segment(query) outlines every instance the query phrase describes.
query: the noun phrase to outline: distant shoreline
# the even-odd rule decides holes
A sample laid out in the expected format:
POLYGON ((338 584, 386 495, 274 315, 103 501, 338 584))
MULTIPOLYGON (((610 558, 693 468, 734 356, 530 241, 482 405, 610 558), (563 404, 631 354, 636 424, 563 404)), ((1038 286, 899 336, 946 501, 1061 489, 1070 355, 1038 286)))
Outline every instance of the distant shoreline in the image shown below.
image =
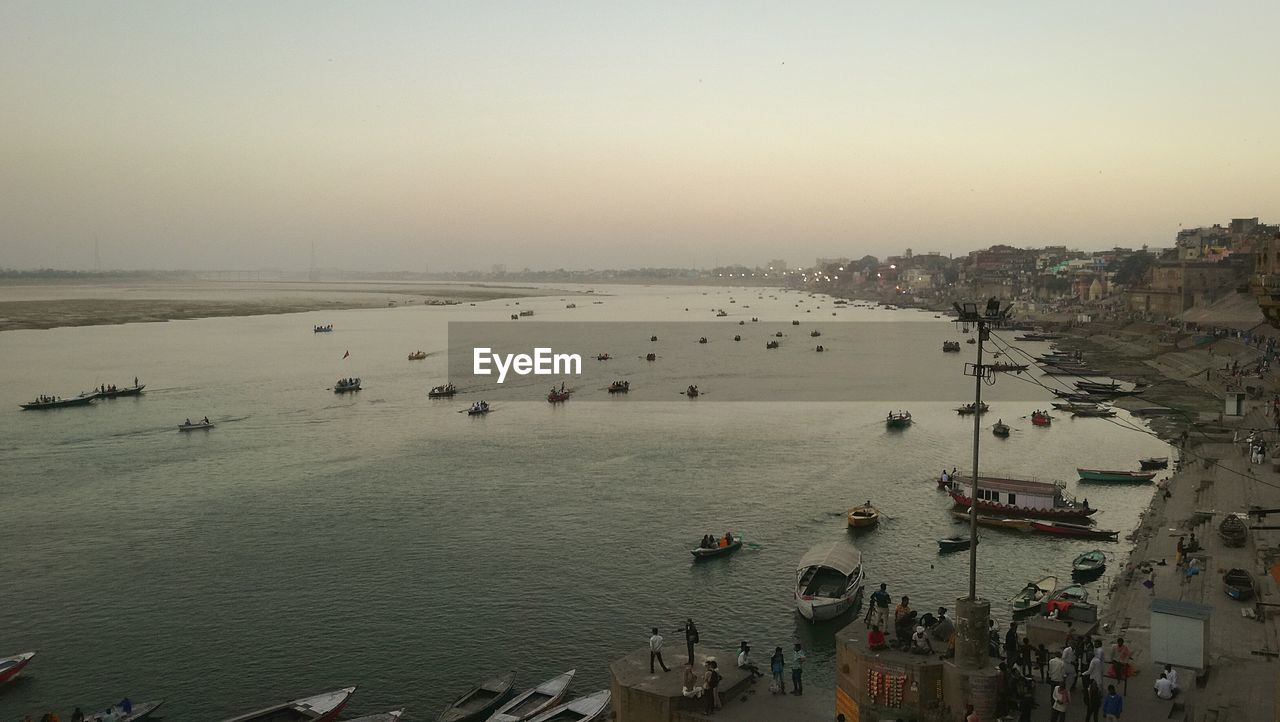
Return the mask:
POLYGON ((183 282, 89 283, 77 280, 68 282, 26 283, 0 288, 0 331, 49 329, 66 327, 146 323, 205 318, 265 315, 411 305, 454 305, 502 299, 552 295, 580 295, 573 291, 493 284, 352 282, 183 282))

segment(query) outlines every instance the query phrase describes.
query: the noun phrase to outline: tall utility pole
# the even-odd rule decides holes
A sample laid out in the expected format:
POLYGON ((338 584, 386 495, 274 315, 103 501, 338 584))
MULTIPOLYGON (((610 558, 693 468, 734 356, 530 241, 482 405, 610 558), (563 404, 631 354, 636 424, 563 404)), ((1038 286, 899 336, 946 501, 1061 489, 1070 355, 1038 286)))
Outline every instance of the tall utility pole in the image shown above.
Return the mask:
POLYGON ((984 380, 993 378, 991 368, 983 364, 984 341, 988 340, 991 326, 1002 324, 1007 318, 1012 307, 993 298, 987 301, 985 308, 980 309, 976 302, 954 303, 958 322, 975 325, 977 334, 977 355, 975 365, 966 365, 965 374, 975 376, 975 384, 972 475, 971 479, 969 519, 970 525, 970 565, 968 599, 973 602, 978 600, 976 586, 978 537, 977 526, 978 505, 979 462, 982 397, 981 391, 984 380))

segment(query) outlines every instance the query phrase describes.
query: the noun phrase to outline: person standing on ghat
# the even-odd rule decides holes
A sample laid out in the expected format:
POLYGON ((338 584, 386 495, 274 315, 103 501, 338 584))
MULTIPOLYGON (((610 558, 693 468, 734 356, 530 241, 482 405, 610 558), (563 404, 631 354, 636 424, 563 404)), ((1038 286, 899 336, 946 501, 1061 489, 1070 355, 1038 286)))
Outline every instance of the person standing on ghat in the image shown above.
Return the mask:
POLYGON ((695 645, 700 642, 697 628, 691 618, 687 618, 685 624, 677 630, 684 632, 688 656, 688 664, 694 664, 695 650, 695 645))

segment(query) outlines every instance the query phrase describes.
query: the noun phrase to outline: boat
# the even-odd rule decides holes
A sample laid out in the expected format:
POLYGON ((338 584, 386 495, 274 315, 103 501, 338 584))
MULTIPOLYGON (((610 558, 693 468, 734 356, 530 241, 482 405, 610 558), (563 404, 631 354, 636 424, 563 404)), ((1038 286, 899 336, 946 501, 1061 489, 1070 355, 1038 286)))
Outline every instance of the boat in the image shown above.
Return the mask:
POLYGON ((1033 520, 1031 522, 1032 530, 1039 533, 1061 536, 1102 540, 1107 541, 1118 541, 1118 531, 1098 529, 1086 525, 1061 522, 1033 520))
POLYGON ((1020 373, 1027 370, 1029 366, 1025 364, 1001 363, 987 365, 989 369, 994 372, 1013 373, 1020 373))
POLYGON ((1058 340, 1064 338, 1064 334, 1037 332, 1029 332, 1015 337, 1015 340, 1022 341, 1047 341, 1058 340))
MULTIPOLYGON (((1029 480, 988 477, 979 477, 978 482, 980 498, 977 503, 979 513, 986 512, 1024 518, 1037 518, 1067 521, 1084 521, 1098 510, 1078 503, 1064 493, 1065 484, 1061 482, 1042 482, 1029 480)), ((949 491, 956 506, 967 509, 975 505, 967 495, 973 484, 960 475, 949 491)))
POLYGON ((1246 570, 1238 568, 1231 568, 1223 575, 1224 590, 1229 597, 1238 601, 1242 601, 1254 598, 1256 591, 1256 583, 1251 573, 1246 570))
POLYGON ((313 332, 318 333, 329 332, 333 332, 333 327, 332 323, 327 325, 317 325, 313 326, 313 332))
POLYGON ((601 690, 589 695, 564 703, 530 719, 529 722, 596 722, 603 720, 610 704, 612 693, 608 690, 601 690))
MULTIPOLYGON (((130 722, 143 719, 148 717, 163 704, 163 700, 146 702, 132 703, 130 711, 127 715, 118 705, 110 707, 115 714, 112 719, 118 722, 130 722)), ((84 716, 85 722, 100 722, 108 717, 104 711, 84 716)))
POLYGON ((697 559, 709 558, 718 556, 727 555, 741 548, 743 544, 741 537, 734 537, 732 542, 724 546, 708 547, 706 548, 702 547, 691 549, 691 554, 697 559))
POLYGON ((967 535, 962 536, 954 536, 938 539, 939 551, 942 552, 956 551, 970 548, 971 538, 967 535))
MULTIPOLYGON (((1025 532, 1031 531, 1031 520, 978 514, 977 523, 982 526, 1001 528, 1025 532)), ((953 515, 960 521, 968 524, 970 517, 969 511, 954 511, 953 515)))
POLYGON ((97 398, 108 399, 140 395, 147 385, 144 384, 135 384, 134 386, 126 387, 110 387, 97 392, 95 395, 97 398))
POLYGON ((31 659, 35 656, 36 652, 27 652, 4 658, 0 658, 0 684, 8 681, 19 675, 24 668, 28 665, 31 659))
POLYGON ((19 404, 23 410, 40 410, 78 406, 85 406, 91 404, 97 397, 93 394, 82 394, 77 396, 69 398, 55 397, 39 397, 35 401, 19 404))
POLYGON ((1087 589, 1078 583, 1058 588, 1050 597, 1051 600, 1075 603, 1082 603, 1087 602, 1089 597, 1087 589))
POLYGON ((225 722, 332 722, 336 720, 357 687, 349 687, 268 707, 250 713, 225 720, 225 722))
POLYGON ((696 385, 690 385, 683 393, 690 398, 697 398, 701 393, 696 385))
POLYGON ((606 361, 612 358, 609 353, 602 353, 596 355, 596 360, 601 361, 606 361))
POLYGON ((427 356, 426 352, 419 350, 408 355, 408 360, 424 360, 427 356))
POLYGON ((521 311, 517 314, 521 317, 531 317, 535 314, 533 310, 525 310, 521 311))
POLYGON ((819 353, 821 353, 825 351, 824 346, 820 344, 816 346, 815 351, 819 353))
POLYGON ((976 404, 971 402, 963 405, 955 409, 960 415, 967 415, 975 413, 975 409, 978 414, 986 413, 989 409, 989 405, 985 402, 979 402, 976 404))
POLYGON ((429 390, 428 395, 429 398, 446 398, 454 396, 457 392, 455 385, 451 383, 448 383, 444 385, 436 386, 429 390))
POLYGON ((1010 427, 1002 422, 1002 420, 998 420, 996 424, 993 424, 992 431, 995 436, 1003 438, 1007 438, 1010 434, 1010 427))
POLYGON ((942 350, 945 353, 957 353, 961 350, 959 341, 943 341, 942 350))
POLYGON ((798 610, 803 617, 815 622, 832 619, 852 608, 863 587, 864 575, 861 552, 846 543, 836 542, 814 546, 802 557, 797 566, 795 597, 798 610))
POLYGON ((1228 514, 1220 524, 1218 530, 1219 535, 1222 539, 1225 545, 1229 547, 1240 547, 1244 545, 1247 537, 1247 527, 1244 521, 1238 516, 1234 514, 1228 514))
POLYGON ((629 392, 629 381, 613 381, 607 389, 609 393, 625 393, 629 392))
POLYGON ((470 416, 484 415, 490 412, 491 409, 489 405, 486 401, 478 401, 471 406, 466 412, 470 416))
POLYGON ((548 393, 547 398, 548 402, 553 403, 560 403, 569 400, 571 392, 563 389, 553 389, 548 393))
POLYGON ((342 379, 336 382, 333 388, 334 392, 339 394, 360 391, 361 389, 361 380, 358 378, 351 378, 347 379, 342 379))
POLYGON ((1046 427, 1051 425, 1052 418, 1047 412, 1037 410, 1031 415, 1032 425, 1046 427))
POLYGON ((1140 472, 1117 470, 1105 470, 1076 468, 1081 481, 1100 482, 1150 482, 1157 473, 1153 471, 1140 472))
POLYGON ((576 303, 569 303, 564 307, 567 309, 573 309, 577 308, 576 303))
POLYGON ((812 337, 819 337, 822 335, 820 331, 815 329, 809 334, 812 337))
POLYGON ((1095 409, 1079 409, 1072 412, 1072 416, 1087 417, 1094 417, 1107 418, 1116 416, 1118 412, 1109 408, 1099 408, 1095 409))
POLYGON ((207 421, 200 421, 202 422, 188 423, 182 423, 178 425, 178 430, 181 432, 188 432, 196 430, 209 429, 214 428, 215 424, 207 421))
POLYGON ((1052 407, 1058 410, 1072 412, 1079 410, 1096 410, 1100 408, 1096 403, 1088 402, 1080 402, 1068 401, 1066 402, 1052 402, 1052 407))
POLYGON ((976 344, 976 339, 971 337, 966 340, 966 344, 976 344))
POLYGON ((741 335, 735 335, 733 339, 736 342, 740 342, 741 340, 741 335))
POLYGON ((514 681, 514 672, 507 672, 482 681, 455 700, 437 718, 437 722, 478 722, 494 712, 511 691, 514 681))
POLYGON ((552 678, 533 688, 525 690, 503 704, 488 718, 487 722, 520 722, 540 714, 560 704, 565 696, 576 671, 572 669, 564 673, 552 678))
POLYGON ((800 324, 801 323, 797 320, 794 320, 790 323, 794 326, 799 326, 800 324))
POLYGON ((707 344, 709 340, 705 337, 700 337, 698 341, 699 344, 707 344))
POLYGON ((776 349, 780 347, 780 343, 777 341, 768 341, 766 344, 766 349, 776 349))
POLYGON ((718 317, 727 317, 728 313, 723 310, 721 310, 716 313, 717 318, 718 317))
POLYGON ((646 362, 647 361, 656 361, 656 354, 654 353, 647 353, 645 357, 646 362))
POLYGON ((399 722, 405 711, 402 707, 401 709, 388 712, 360 717, 345 722, 399 722))
POLYGON ((782 331, 778 331, 774 334, 776 338, 782 338, 784 335, 782 331))
POLYGON ((890 412, 886 418, 886 426, 891 429, 900 429, 908 427, 912 424, 912 418, 910 412, 906 411, 898 411, 896 412, 890 412))
POLYGON ((863 528, 873 526, 878 523, 880 516, 879 510, 868 502, 867 504, 856 506, 849 509, 846 514, 848 527, 863 528))
POLYGON ((658 339, 659 338, 655 335, 651 335, 650 340, 652 342, 656 342, 658 339))
POLYGON ((1167 469, 1169 457, 1149 457, 1139 460, 1141 470, 1152 470, 1167 469))
POLYGON ((1057 588, 1058 578, 1054 576, 1047 576, 1036 582, 1029 583, 1019 592, 1010 599, 1014 613, 1023 613, 1035 610, 1048 600, 1057 588))
POLYGON ((1102 551, 1096 549, 1079 555, 1073 560, 1072 567, 1072 574, 1081 576, 1099 573, 1105 569, 1106 565, 1106 554, 1102 551))

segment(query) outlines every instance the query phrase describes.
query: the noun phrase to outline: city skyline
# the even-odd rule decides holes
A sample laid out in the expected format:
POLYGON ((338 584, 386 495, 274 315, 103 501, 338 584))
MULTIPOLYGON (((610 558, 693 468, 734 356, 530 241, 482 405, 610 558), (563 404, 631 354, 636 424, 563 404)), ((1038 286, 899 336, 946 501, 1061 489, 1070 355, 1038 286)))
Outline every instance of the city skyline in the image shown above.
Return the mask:
POLYGON ((783 258, 798 266, 818 257, 899 255, 906 248, 957 255, 994 244, 1088 248, 1170 246, 1178 229, 1239 217, 1280 217, 1280 143, 1270 131, 1280 114, 1280 100, 1256 92, 1271 62, 1267 30, 1280 16, 1275 5, 1237 2, 1206 10, 1149 3, 1071 7, 810 4, 801 11, 731 4, 618 6, 481 3, 455 7, 393 2, 357 7, 324 2, 204 5, 9 3, 0 9, 0 80, 12 101, 0 113, 0 212, 5 217, 0 266, 78 268, 115 268, 308 268, 313 243, 318 265, 358 270, 457 271, 505 264, 512 268, 708 267, 783 258))

